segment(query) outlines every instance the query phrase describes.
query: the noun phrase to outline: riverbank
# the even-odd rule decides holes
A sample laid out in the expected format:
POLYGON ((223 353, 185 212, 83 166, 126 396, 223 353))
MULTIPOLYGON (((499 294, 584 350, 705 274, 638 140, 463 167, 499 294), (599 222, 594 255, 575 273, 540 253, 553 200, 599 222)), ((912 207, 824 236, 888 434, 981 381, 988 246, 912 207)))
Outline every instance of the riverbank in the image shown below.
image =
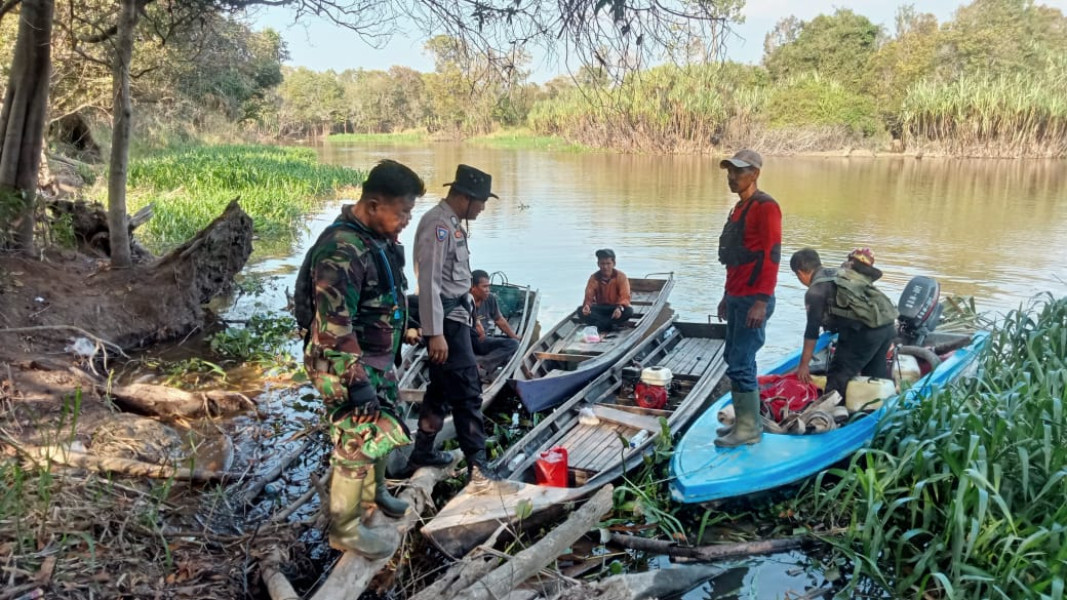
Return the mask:
MULTIPOLYGON (((920 160, 925 159, 948 160, 987 159, 1010 160, 1049 160, 1050 156, 1032 156, 1024 154, 1004 154, 988 147, 959 150, 935 143, 920 149, 903 150, 891 144, 869 143, 861 145, 843 145, 829 149, 789 150, 779 142, 766 137, 769 147, 765 148, 758 143, 751 145, 767 157, 842 158, 920 160)), ((525 128, 499 130, 493 133, 459 139, 460 143, 497 149, 534 150, 557 152, 607 152, 643 155, 689 155, 728 156, 737 150, 733 147, 687 144, 680 148, 645 149, 630 147, 601 147, 575 142, 559 135, 542 135, 525 128)), ((407 131, 399 133, 355 134, 333 134, 324 139, 327 144, 369 144, 407 146, 456 143, 457 138, 435 136, 426 132, 407 131)), ((787 131, 773 139, 792 137, 787 131)))

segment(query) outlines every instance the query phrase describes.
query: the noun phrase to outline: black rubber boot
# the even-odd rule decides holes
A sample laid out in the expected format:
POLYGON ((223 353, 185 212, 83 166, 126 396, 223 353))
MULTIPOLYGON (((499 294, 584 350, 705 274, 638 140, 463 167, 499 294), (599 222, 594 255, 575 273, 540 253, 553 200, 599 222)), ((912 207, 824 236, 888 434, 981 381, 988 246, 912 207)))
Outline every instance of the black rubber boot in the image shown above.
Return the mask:
POLYGON ((375 492, 374 499, 376 503, 385 515, 394 518, 402 518, 409 508, 408 503, 392 495, 388 489, 385 480, 386 462, 386 458, 382 457, 376 461, 374 470, 375 478, 375 492))
POLYGON ((412 472, 416 469, 423 466, 438 467, 446 466, 452 463, 453 456, 449 453, 433 449, 436 435, 418 430, 415 438, 413 450, 409 458, 407 465, 408 471, 412 472))

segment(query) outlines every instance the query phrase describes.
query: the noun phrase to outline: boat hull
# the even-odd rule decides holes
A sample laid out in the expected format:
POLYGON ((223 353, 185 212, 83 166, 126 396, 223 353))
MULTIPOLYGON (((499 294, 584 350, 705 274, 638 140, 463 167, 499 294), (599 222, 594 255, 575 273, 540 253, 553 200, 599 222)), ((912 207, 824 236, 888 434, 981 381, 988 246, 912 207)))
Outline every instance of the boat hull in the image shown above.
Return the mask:
MULTIPOLYGON (((886 401, 882 408, 848 425, 825 433, 809 435, 791 435, 764 433, 760 443, 733 448, 720 448, 714 444, 719 412, 733 400, 730 394, 725 395, 695 420, 676 448, 671 460, 671 491, 673 499, 685 503, 696 503, 735 497, 780 487, 813 475, 850 456, 870 442, 883 416, 899 401, 905 406, 921 400, 934 390, 959 377, 975 360, 988 341, 988 332, 977 332, 969 345, 956 351, 950 357, 904 392, 886 401)), ((767 374, 783 374, 794 370, 799 362, 798 352, 768 370, 767 374)), ((819 339, 817 350, 824 349, 832 338, 825 334, 819 339)))

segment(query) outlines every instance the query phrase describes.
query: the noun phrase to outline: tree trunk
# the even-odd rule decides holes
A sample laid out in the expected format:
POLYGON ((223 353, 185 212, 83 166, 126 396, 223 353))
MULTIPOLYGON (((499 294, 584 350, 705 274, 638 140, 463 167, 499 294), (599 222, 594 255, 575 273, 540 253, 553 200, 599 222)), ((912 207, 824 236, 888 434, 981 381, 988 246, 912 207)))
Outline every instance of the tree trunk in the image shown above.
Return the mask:
POLYGON ((46 119, 51 65, 51 37, 54 0, 22 0, 19 17, 19 27, 14 50, 10 76, 0 115, 0 134, 3 140, 0 146, 0 219, 7 222, 0 222, 0 243, 5 233, 13 233, 17 247, 30 257, 34 254, 33 231, 39 167, 46 119))
POLYGON ((116 39, 116 49, 113 61, 114 118, 108 187, 108 213, 112 268, 129 268, 132 263, 129 232, 127 226, 126 189, 132 110, 130 94, 130 66, 133 52, 134 32, 137 22, 137 6, 135 0, 121 0, 116 39))

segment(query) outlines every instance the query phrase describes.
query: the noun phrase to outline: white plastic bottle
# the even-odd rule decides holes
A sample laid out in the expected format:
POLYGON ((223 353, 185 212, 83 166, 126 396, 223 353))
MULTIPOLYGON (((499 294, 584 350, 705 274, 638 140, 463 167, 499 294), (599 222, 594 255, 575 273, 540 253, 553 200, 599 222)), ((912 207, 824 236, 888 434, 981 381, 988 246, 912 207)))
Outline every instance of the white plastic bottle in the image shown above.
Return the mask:
POLYGON ((635 434, 629 441, 629 447, 634 448, 638 447, 645 442, 649 438, 651 434, 646 430, 642 430, 635 434))

